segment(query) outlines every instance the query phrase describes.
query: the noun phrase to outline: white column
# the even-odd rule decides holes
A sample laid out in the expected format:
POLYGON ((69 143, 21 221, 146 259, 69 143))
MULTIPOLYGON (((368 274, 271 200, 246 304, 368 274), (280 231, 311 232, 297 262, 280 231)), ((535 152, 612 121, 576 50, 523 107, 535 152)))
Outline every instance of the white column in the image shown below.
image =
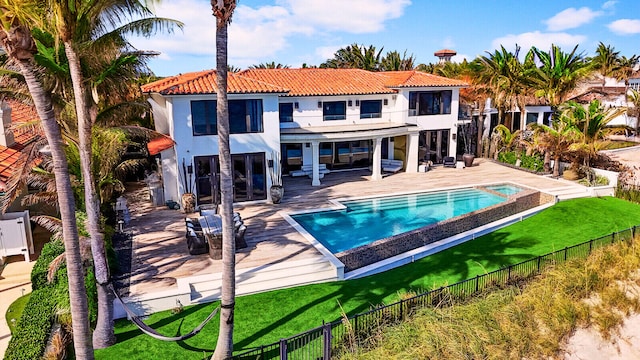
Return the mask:
POLYGON ((382 138, 375 138, 373 141, 373 158, 372 171, 371 180, 378 180, 382 179, 381 168, 381 151, 382 145, 381 147, 382 138))
POLYGON ((419 140, 419 133, 411 133, 407 135, 406 148, 406 173, 413 173, 417 172, 418 164, 419 140))
POLYGON ((318 141, 314 141, 310 144, 312 144, 312 186, 317 186, 321 185, 319 175, 319 143, 318 141))

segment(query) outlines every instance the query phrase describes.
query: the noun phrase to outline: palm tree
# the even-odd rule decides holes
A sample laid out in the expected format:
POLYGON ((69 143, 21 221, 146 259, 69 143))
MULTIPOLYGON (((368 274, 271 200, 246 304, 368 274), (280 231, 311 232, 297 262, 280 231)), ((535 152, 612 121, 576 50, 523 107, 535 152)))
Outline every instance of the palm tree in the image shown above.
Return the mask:
POLYGON ((320 65, 320 68, 350 68, 361 69, 371 71, 380 71, 380 60, 383 49, 376 51, 375 46, 371 45, 368 47, 358 45, 354 43, 354 44, 338 50, 336 52, 333 59, 330 59, 320 65))
POLYGON ((569 124, 577 129, 580 135, 579 140, 573 145, 573 149, 580 152, 583 157, 583 165, 590 166, 591 159, 597 154, 597 152, 605 147, 607 143, 606 138, 612 131, 626 128, 626 126, 610 126, 609 123, 616 118, 626 112, 626 109, 617 107, 606 109, 596 98, 586 106, 579 104, 574 101, 569 101, 562 105, 560 109, 560 122, 569 124))
POLYGON ((236 6, 236 0, 211 0, 211 4, 216 21, 216 74, 217 96, 217 127, 219 148, 221 205, 223 245, 223 260, 221 296, 220 328, 215 351, 212 358, 221 360, 230 358, 233 353, 233 339, 235 300, 235 239, 233 219, 233 191, 229 137, 229 118, 227 92, 227 58, 228 36, 227 29, 236 6))
POLYGON ((275 64, 277 63, 273 62, 262 63, 255 65, 253 65, 249 66, 249 69, 287 69, 291 67, 288 65, 284 65, 279 63, 275 64))
POLYGON ((534 131, 534 143, 538 146, 538 150, 544 153, 545 170, 548 171, 548 164, 551 157, 554 161, 553 172, 552 176, 559 177, 559 168, 561 157, 568 153, 574 143, 579 136, 579 133, 575 127, 568 123, 563 121, 556 121, 553 127, 534 123, 529 125, 534 131))
POLYGON ((640 117, 640 92, 632 88, 627 95, 627 101, 630 106, 628 110, 630 116, 636 117, 636 132, 640 127, 640 123, 638 120, 640 117))
POLYGON ((605 86, 607 77, 612 77, 618 73, 621 68, 621 59, 618 51, 609 45, 605 46, 603 42, 600 42, 596 50, 596 56, 590 59, 592 66, 602 77, 602 90, 605 86))
POLYGON ((402 71, 413 70, 415 66, 414 63, 416 62, 412 54, 407 57, 407 52, 406 49, 401 56, 399 52, 395 51, 388 52, 380 61, 380 71, 402 71))
POLYGON ((82 48, 89 48, 92 52, 109 50, 123 45, 123 35, 127 33, 135 33, 147 36, 151 35, 155 30, 169 25, 174 22, 164 19, 145 17, 153 14, 147 5, 138 1, 118 0, 98 0, 89 2, 78 0, 69 1, 49 1, 48 5, 51 10, 51 22, 54 27, 55 34, 63 44, 69 67, 76 109, 80 161, 85 192, 85 204, 87 215, 87 229, 91 237, 91 247, 93 256, 98 293, 99 312, 93 339, 95 348, 104 348, 115 343, 112 310, 113 296, 108 288, 110 280, 103 235, 100 226, 100 210, 99 201, 91 168, 92 152, 91 148, 93 120, 91 113, 95 113, 95 104, 91 102, 91 92, 87 86, 87 78, 83 72, 83 57, 82 48), (142 15, 142 20, 136 20, 122 25, 120 21, 142 15))
POLYGON ((0 39, 9 58, 16 62, 26 82, 38 114, 42 122, 44 132, 51 150, 51 154, 56 178, 56 189, 61 216, 68 273, 69 291, 75 354, 77 359, 93 359, 93 351, 89 321, 86 290, 84 286, 84 276, 80 252, 78 229, 76 224, 74 199, 65 154, 63 149, 62 136, 54 113, 51 97, 44 90, 34 66, 34 55, 36 51, 36 46, 29 29, 25 24, 32 21, 39 16, 39 10, 36 5, 30 1, 17 1, 3 0, 0 4, 1 15, 3 27, 0 33, 0 39))
POLYGON ((541 65, 532 72, 532 85, 535 90, 536 97, 545 97, 555 114, 559 105, 563 103, 579 82, 589 76, 591 71, 591 67, 582 54, 576 54, 577 44, 570 53, 566 53, 553 43, 549 52, 543 52, 534 47, 532 48, 536 59, 541 65))

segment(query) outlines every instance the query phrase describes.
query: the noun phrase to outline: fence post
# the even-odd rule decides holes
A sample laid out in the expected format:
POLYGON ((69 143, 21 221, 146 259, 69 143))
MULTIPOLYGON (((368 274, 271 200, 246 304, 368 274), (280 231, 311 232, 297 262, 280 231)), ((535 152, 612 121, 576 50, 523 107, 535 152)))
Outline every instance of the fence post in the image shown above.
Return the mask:
POLYGON ((564 261, 568 260, 567 259, 567 255, 568 247, 565 247, 564 252, 564 261))
POLYGON ((541 257, 542 256, 538 256, 537 263, 537 269, 538 273, 540 273, 541 257))
POLYGON ((479 290, 479 275, 476 276, 476 281, 475 292, 478 292, 479 290))
POLYGON ((632 229, 632 239, 635 239, 635 236, 636 226, 633 226, 632 229))
POLYGON ((399 320, 404 320, 405 316, 404 315, 404 299, 401 299, 400 302, 400 315, 399 320))
POLYGON ((331 323, 326 323, 323 327, 323 359, 328 360, 332 359, 331 358, 331 336, 332 338, 331 330, 331 323))
POLYGON ((611 244, 613 244, 615 240, 615 232, 611 233, 611 244))
POLYGON ((281 339, 280 342, 280 360, 286 360, 288 359, 287 348, 287 340, 285 339, 281 339))
POLYGON ((508 277, 507 281, 509 282, 511 278, 511 275, 512 265, 509 265, 508 268, 508 277))
POLYGON ((358 322, 359 314, 356 314, 354 317, 354 334, 358 334, 358 322))
POLYGON ((592 250, 593 240, 592 238, 589 243, 589 254, 591 254, 592 250))

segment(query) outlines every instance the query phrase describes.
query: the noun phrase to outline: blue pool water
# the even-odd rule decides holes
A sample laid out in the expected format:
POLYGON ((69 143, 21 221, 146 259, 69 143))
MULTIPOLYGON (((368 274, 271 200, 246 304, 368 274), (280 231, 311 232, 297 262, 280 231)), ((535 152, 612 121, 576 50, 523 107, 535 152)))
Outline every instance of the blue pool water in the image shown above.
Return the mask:
POLYGON ((523 189, 517 186, 506 184, 501 184, 499 185, 493 185, 485 186, 485 188, 501 193, 508 196, 516 194, 523 190, 523 189))
POLYGON ((294 215, 290 216, 334 254, 371 243, 377 240, 400 234, 503 202, 507 198, 476 189, 467 188, 446 191, 373 198, 341 202, 347 209, 323 211, 294 215))

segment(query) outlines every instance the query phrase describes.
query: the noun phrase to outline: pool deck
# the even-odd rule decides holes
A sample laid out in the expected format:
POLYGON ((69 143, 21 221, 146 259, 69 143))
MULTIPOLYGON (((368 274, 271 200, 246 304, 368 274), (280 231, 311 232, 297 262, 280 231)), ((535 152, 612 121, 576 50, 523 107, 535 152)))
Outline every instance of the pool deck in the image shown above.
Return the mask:
MULTIPOLYGON (((484 159, 476 159, 473 167, 460 169, 437 167, 426 173, 400 173, 389 175, 378 181, 369 181, 369 171, 333 172, 325 176, 320 186, 312 187, 309 178, 284 178, 285 193, 281 204, 260 203, 254 204, 236 204, 235 210, 239 211, 248 228, 245 237, 249 246, 236 252, 236 269, 265 268, 284 263, 322 261, 325 257, 290 225, 283 218, 278 212, 294 212, 316 208, 331 207, 330 199, 379 195, 502 182, 512 182, 551 193, 572 193, 587 196, 585 188, 573 183, 533 174, 503 166, 484 159)), ((132 220, 127 230, 134 236, 131 274, 129 291, 131 296, 145 296, 175 287, 179 279, 221 273, 222 261, 210 259, 208 255, 188 255, 185 239, 184 213, 164 207, 153 207, 148 200, 148 194, 143 186, 127 194, 132 220)))

